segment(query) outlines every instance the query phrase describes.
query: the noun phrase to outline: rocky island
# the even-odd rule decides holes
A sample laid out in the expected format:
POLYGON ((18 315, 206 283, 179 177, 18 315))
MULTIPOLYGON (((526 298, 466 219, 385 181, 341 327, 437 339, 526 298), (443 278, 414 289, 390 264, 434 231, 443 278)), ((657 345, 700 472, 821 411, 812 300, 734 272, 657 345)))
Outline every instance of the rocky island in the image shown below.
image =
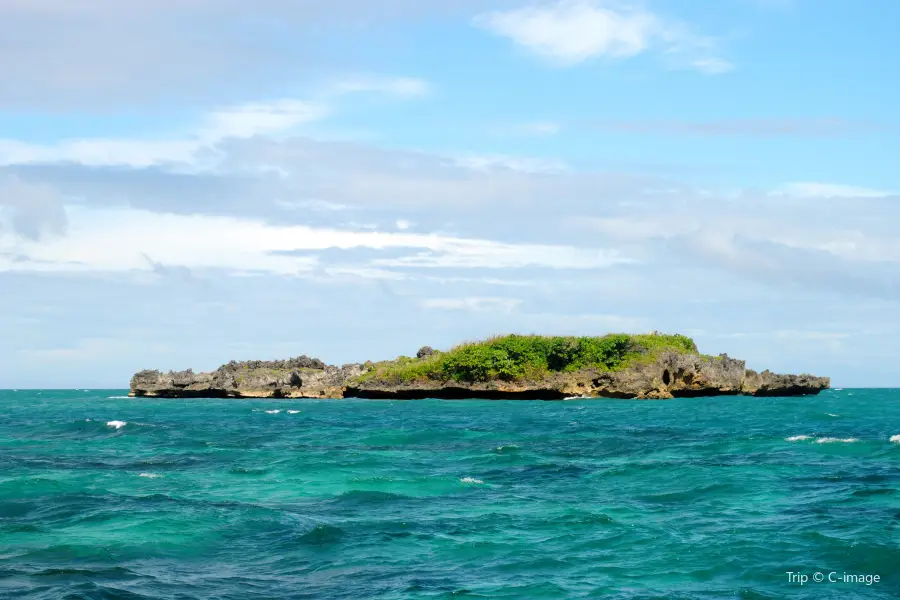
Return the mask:
POLYGON ((656 332, 644 335, 612 334, 600 337, 558 337, 527 335, 507 335, 459 345, 443 353, 424 346, 414 358, 402 356, 393 360, 332 366, 306 356, 280 361, 232 361, 209 373, 195 373, 191 370, 165 373, 155 370, 140 371, 130 380, 130 397, 280 398, 459 399, 467 398, 555 400, 592 397, 650 399, 723 395, 784 396, 816 394, 830 386, 830 378, 807 375, 785 375, 747 369, 744 361, 722 356, 701 355, 692 339, 682 335, 663 335, 656 332))

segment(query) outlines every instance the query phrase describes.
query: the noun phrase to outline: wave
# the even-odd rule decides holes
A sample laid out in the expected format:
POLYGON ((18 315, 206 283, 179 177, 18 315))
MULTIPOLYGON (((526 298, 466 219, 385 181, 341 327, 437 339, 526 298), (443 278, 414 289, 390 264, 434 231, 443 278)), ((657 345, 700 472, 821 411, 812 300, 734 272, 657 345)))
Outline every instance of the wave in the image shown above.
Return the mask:
POLYGON ((106 423, 107 426, 110 427, 117 429, 117 430, 122 428, 126 426, 128 423, 124 421, 117 420, 113 420, 106 423))
POLYGON ((153 479, 162 477, 162 476, 158 474, 148 473, 140 473, 139 476, 140 477, 153 479))
POLYGON ((288 410, 287 413, 290 414, 298 414, 302 411, 298 410, 288 410))
POLYGON ((315 526, 312 530, 300 536, 297 541, 306 545, 316 546, 327 545, 339 542, 344 536, 345 532, 341 528, 326 524, 320 524, 315 526))
POLYGON ((495 452, 500 453, 514 453, 519 451, 520 447, 515 444, 503 444, 495 448, 495 452))
POLYGON ((130 397, 128 396, 124 396, 118 395, 116 396, 108 396, 107 399, 130 399, 130 397))
POLYGON ((344 507, 351 507, 355 509, 360 507, 392 503, 399 500, 405 500, 410 497, 397 493, 369 490, 351 490, 340 494, 329 501, 329 504, 344 507))
POLYGON ((893 443, 900 444, 900 435, 894 435, 890 438, 890 442, 893 443))
POLYGON ((265 413, 268 414, 278 414, 283 411, 279 410, 281 409, 275 409, 271 410, 266 410, 265 413))
POLYGON ((812 438, 810 437, 812 436, 804 435, 795 435, 797 436, 793 436, 785 438, 785 441, 792 442, 800 441, 804 441, 812 438))
POLYGON ((503 444, 494 448, 498 452, 514 452, 520 448, 517 444, 503 444))
POLYGON ((462 483, 467 484, 484 484, 484 481, 471 477, 465 477, 458 480, 462 483))
POLYGON ((830 437, 817 438, 816 443, 822 444, 829 443, 853 443, 859 441, 857 438, 845 438, 845 439, 830 437))
POLYGON ((229 473, 237 475, 260 476, 267 474, 269 470, 265 468, 256 468, 236 466, 230 469, 229 473))
POLYGON ((831 417, 837 417, 841 416, 839 414, 829 413, 824 413, 827 415, 831 417))

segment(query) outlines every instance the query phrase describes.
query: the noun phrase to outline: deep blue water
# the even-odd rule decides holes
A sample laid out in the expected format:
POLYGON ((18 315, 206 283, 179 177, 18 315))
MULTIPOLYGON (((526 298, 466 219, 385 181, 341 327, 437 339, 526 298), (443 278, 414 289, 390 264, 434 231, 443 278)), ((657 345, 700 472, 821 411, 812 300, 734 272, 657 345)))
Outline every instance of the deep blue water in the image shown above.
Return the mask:
POLYGON ((0 392, 0 598, 69 599, 141 599, 598 598, 639 599, 900 598, 900 442, 899 390, 842 390, 804 398, 707 398, 666 401, 589 400, 568 402, 224 400, 162 400, 117 398, 123 391, 0 392), (878 577, 878 583, 828 582, 827 574, 878 577), (787 571, 810 577, 804 585, 788 579, 787 571), (827 581, 812 581, 818 571, 827 581))

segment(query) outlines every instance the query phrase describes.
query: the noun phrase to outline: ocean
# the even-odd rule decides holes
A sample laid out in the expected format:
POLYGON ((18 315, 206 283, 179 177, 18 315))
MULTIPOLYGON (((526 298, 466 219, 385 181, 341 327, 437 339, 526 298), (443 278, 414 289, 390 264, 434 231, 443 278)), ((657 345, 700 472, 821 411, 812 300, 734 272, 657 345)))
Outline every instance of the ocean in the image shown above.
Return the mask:
POLYGON ((127 399, 122 390, 0 391, 0 598, 161 600, 547 598, 673 599, 900 598, 900 390, 853 389, 796 398, 699 398, 664 401, 580 400, 563 402, 495 401, 214 400, 127 399))

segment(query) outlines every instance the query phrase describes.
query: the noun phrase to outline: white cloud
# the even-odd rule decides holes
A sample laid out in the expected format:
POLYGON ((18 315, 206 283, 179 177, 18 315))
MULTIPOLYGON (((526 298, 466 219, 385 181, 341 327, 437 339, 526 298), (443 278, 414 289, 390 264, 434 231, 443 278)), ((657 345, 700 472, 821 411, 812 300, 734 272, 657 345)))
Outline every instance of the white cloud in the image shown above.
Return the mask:
POLYGON ((475 25, 511 40, 535 55, 561 66, 572 66, 598 57, 629 58, 656 48, 671 59, 673 66, 695 69, 708 74, 719 74, 731 70, 733 66, 723 59, 710 55, 714 45, 711 39, 695 35, 686 25, 665 19, 643 8, 620 3, 597 0, 559 0, 551 4, 530 6, 506 11, 495 11, 479 15, 473 21, 475 25))
POLYGON ((516 171, 527 173, 541 173, 550 174, 568 171, 569 167, 564 161, 553 159, 496 155, 483 155, 481 156, 466 156, 457 158, 453 161, 454 165, 481 172, 488 172, 497 170, 516 171))
POLYGON ((406 268, 484 268, 497 270, 530 267, 542 267, 556 269, 588 270, 601 269, 635 262, 630 258, 614 250, 530 244, 506 244, 497 242, 448 238, 435 243, 432 249, 438 252, 422 252, 406 257, 374 260, 373 264, 385 267, 406 268))
MULTIPOLYGON (((358 27, 443 13, 462 16, 495 4, 497 0, 328 0, 257 0, 253 2, 238 0, 81 0, 1 0, 0 5, 0 37, 3 41, 3 58, 0 62, 0 106, 24 107, 29 111, 47 106, 69 110, 76 106, 94 111, 113 106, 158 106, 160 101, 206 103, 238 85, 255 90, 263 97, 282 97, 300 80, 308 79, 335 62, 368 65, 371 53, 367 43, 359 44, 358 27), (322 49, 317 31, 330 31, 330 39, 322 49), (201 33, 196 23, 205 24, 201 33)), ((423 90, 418 82, 397 80, 392 85, 396 92, 418 95, 423 90)))
POLYGON ((163 266, 294 275, 313 270, 318 262, 313 252, 333 248, 407 249, 421 251, 408 257, 372 260, 371 267, 448 267, 491 268, 544 267, 562 269, 597 269, 630 262, 628 258, 611 251, 584 249, 567 246, 512 244, 484 240, 441 236, 433 234, 385 233, 374 231, 350 231, 299 225, 275 226, 248 219, 197 215, 187 216, 128 209, 93 210, 80 207, 68 207, 70 226, 68 236, 41 241, 0 238, 0 271, 81 272, 147 270, 158 264, 163 266))
POLYGON ((68 223, 62 196, 52 186, 28 183, 17 177, 0 178, 0 235, 3 231, 2 224, 7 223, 14 234, 36 241, 46 236, 59 235, 65 233, 68 223))
POLYGON ((516 125, 511 127, 504 128, 503 131, 521 135, 540 136, 550 136, 555 135, 561 132, 564 124, 551 121, 536 121, 516 125))
MULTIPOLYGON (((217 146, 227 140, 252 138, 256 136, 277 136, 296 132, 298 127, 325 119, 333 113, 333 107, 323 102, 283 98, 215 108, 206 113, 197 124, 188 130, 150 139, 132 138, 93 138, 64 140, 51 144, 36 144, 0 138, 0 165, 71 162, 89 166, 125 166, 139 168, 161 165, 197 168, 213 168, 220 157, 217 146)), ((365 91, 402 96, 422 95, 428 88, 427 82, 410 78, 373 78, 348 81, 338 84, 324 95, 332 100, 344 94, 365 91)))
POLYGON ((497 311, 511 311, 523 302, 520 299, 492 297, 466 297, 464 298, 435 298, 427 299, 422 302, 423 307, 432 309, 451 310, 497 311))
POLYGON ((475 23, 501 36, 509 38, 538 55, 565 64, 575 64, 599 56, 630 57, 645 51, 658 25, 657 18, 651 13, 641 10, 618 11, 601 7, 592 1, 564 1, 545 7, 532 6, 508 11, 496 11, 476 17, 475 23))
POLYGON ((16 165, 46 163, 76 163, 87 166, 114 166, 145 167, 161 164, 185 164, 194 162, 198 153, 206 146, 206 142, 198 138, 153 140, 101 138, 66 140, 50 145, 33 144, 9 140, 0 139, 0 165, 16 165))
POLYGON ((364 77, 344 79, 334 84, 332 93, 338 94, 359 93, 380 93, 403 97, 420 97, 428 95, 431 90, 431 85, 423 79, 408 77, 364 77))
POLYGON ((400 219, 395 222, 395 224, 396 228, 400 230, 406 230, 410 228, 411 224, 408 220, 400 219))
POLYGON ((208 113, 192 131, 156 139, 94 138, 67 140, 45 145, 0 139, 0 165, 73 162, 87 166, 124 166, 140 168, 158 165, 210 165, 215 163, 215 146, 224 140, 290 132, 298 126, 325 118, 330 113, 327 106, 288 99, 269 101, 215 109, 208 113))
POLYGON ((246 138, 260 135, 284 133, 300 125, 321 120, 329 115, 330 109, 324 105, 289 99, 281 99, 269 102, 253 103, 214 110, 204 118, 205 123, 199 131, 199 137, 206 142, 214 142, 229 138, 246 138))
POLYGON ((869 188, 818 182, 795 182, 784 185, 776 190, 772 194, 793 196, 801 198, 880 198, 895 195, 891 192, 869 188))
POLYGON ((710 75, 724 74, 733 70, 735 66, 730 62, 720 58, 705 58, 691 61, 691 65, 697 70, 710 75))

